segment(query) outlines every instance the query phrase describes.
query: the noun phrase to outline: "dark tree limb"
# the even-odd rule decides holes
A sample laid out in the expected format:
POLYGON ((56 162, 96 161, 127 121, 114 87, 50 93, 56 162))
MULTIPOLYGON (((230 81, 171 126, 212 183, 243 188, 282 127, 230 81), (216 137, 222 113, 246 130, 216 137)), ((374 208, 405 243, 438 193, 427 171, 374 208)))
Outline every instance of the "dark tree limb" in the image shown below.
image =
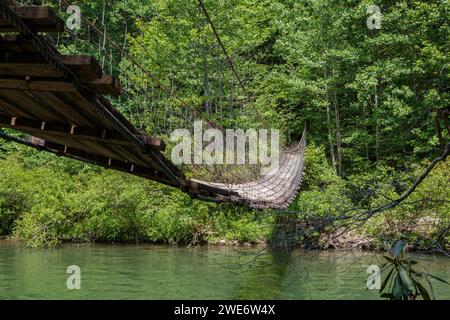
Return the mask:
MULTIPOLYGON (((372 217, 377 214, 382 212, 396 207, 404 201, 409 198, 411 194, 415 192, 418 187, 426 178, 431 172, 438 163, 446 160, 449 155, 450 151, 450 143, 448 143, 442 155, 432 160, 420 177, 418 177, 412 186, 402 195, 398 198, 386 204, 376 208, 367 210, 357 213, 353 215, 342 215, 337 219, 342 221, 344 220, 348 221, 347 223, 347 227, 356 220, 360 222, 355 225, 353 225, 349 228, 345 228, 333 236, 333 238, 338 238, 343 234, 350 231, 354 230, 362 226, 372 217)), ((326 225, 322 225, 322 227, 326 227, 326 225)), ((340 227, 345 227, 341 225, 340 227)))
POLYGON ((363 213, 370 217, 380 212, 393 208, 397 206, 409 197, 426 178, 434 168, 439 162, 444 162, 447 158, 450 152, 450 142, 446 146, 444 151, 442 155, 434 159, 428 166, 422 174, 406 192, 401 196, 397 199, 389 203, 375 209, 369 210, 363 213))

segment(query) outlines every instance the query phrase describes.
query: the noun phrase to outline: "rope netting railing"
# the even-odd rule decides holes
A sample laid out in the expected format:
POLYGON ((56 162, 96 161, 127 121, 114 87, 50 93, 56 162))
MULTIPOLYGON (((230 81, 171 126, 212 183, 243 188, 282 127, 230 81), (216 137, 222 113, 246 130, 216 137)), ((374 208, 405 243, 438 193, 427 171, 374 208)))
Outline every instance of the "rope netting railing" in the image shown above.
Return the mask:
MULTIPOLYGON (((129 32, 132 25, 141 24, 148 19, 145 15, 149 9, 143 9, 139 12, 132 15, 129 11, 116 14, 114 23, 110 22, 107 16, 114 2, 106 0, 94 2, 98 5, 100 4, 100 15, 84 1, 44 0, 40 1, 14 1, 13 4, 23 6, 38 6, 42 5, 52 7, 65 21, 71 14, 66 12, 69 6, 78 5, 82 16, 81 25, 75 31, 65 28, 65 32, 54 35, 50 33, 45 34, 46 39, 63 53, 92 55, 98 60, 103 70, 119 77, 121 81, 121 96, 110 101, 119 109, 142 131, 147 131, 154 135, 168 135, 174 128, 191 127, 194 119, 204 119, 207 124, 212 127, 220 127, 207 117, 218 111, 217 103, 213 109, 209 102, 205 103, 205 107, 197 106, 184 100, 179 94, 180 88, 176 88, 175 67, 169 72, 165 74, 159 70, 150 71, 142 57, 138 57, 135 53, 136 49, 130 49, 127 43, 132 42, 134 46, 143 52, 147 50, 139 41, 129 41, 138 34, 129 32), (109 29, 111 25, 115 26, 114 33, 109 29)), ((142 8, 150 8, 148 2, 142 0, 142 8)), ((145 55, 145 59, 154 60, 151 55, 145 55)), ((127 7, 129 3, 122 1, 123 6, 127 7)), ((153 61, 153 65, 158 65, 158 61, 153 61)), ((153 42, 158 43, 156 37, 153 42)))
MULTIPOLYGON (((119 52, 107 61, 120 66, 119 72, 122 81, 128 114, 141 129, 147 129, 151 134, 168 135, 174 128, 187 128, 192 129, 194 120, 203 119, 206 127, 222 128, 217 122, 223 123, 226 117, 230 120, 243 118, 244 113, 255 115, 249 109, 232 106, 238 100, 240 85, 234 78, 231 69, 226 76, 227 65, 218 45, 211 33, 209 37, 209 50, 216 52, 215 56, 205 57, 217 61, 205 61, 208 72, 205 76, 210 83, 203 93, 204 103, 186 101, 186 94, 181 98, 179 94, 180 88, 173 83, 177 81, 177 73, 189 72, 195 74, 195 66, 188 64, 183 65, 172 59, 170 54, 161 47, 161 40, 151 33, 149 39, 146 38, 144 29, 151 19, 158 19, 158 13, 143 5, 139 15, 123 14, 124 33, 123 38, 116 41, 108 34, 103 15, 101 21, 96 17, 92 19, 86 17, 90 41, 102 48, 95 52, 119 52), (153 65, 160 66, 155 60, 154 55, 169 57, 170 70, 164 74, 157 69, 149 71, 145 59, 151 61, 153 65), (144 53, 148 51, 148 41, 157 49, 141 57, 137 57, 133 53, 133 49, 144 53), (131 23, 139 25, 134 35, 129 33, 131 23), (228 102, 224 99, 227 95, 231 97, 228 102), (213 70, 212 66, 215 62, 217 69, 213 70), (208 96, 214 97, 209 101, 208 96), (93 33, 97 35, 94 39, 93 33)), ((199 166, 195 170, 206 172, 205 176, 234 181, 256 176, 259 171, 258 167, 240 167, 218 166, 199 166)), ((170 36, 163 40, 167 40, 176 46, 176 40, 172 40, 179 31, 169 27, 166 33, 170 36)), ((188 7, 186 1, 183 7, 178 9, 182 12, 187 12, 190 20, 194 16, 193 9, 188 7)), ((196 28, 202 19, 202 12, 198 8, 198 19, 193 23, 196 28)), ((200 48, 200 52, 194 50, 193 56, 203 55, 200 48)), ((127 8, 131 2, 124 0, 124 4, 127 8)), ((180 13, 170 12, 175 17, 180 13)), ((193 45, 197 46, 197 41, 192 41, 193 45)), ((169 12, 175 9, 168 7, 169 12)))

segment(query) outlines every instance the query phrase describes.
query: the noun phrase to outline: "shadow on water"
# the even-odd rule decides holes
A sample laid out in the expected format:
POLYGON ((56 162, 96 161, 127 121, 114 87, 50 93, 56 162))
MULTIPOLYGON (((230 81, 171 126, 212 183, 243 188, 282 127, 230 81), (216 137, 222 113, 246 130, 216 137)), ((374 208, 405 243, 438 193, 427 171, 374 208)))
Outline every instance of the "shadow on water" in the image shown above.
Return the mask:
POLYGON ((253 259, 250 260, 244 273, 243 279, 238 284, 236 291, 235 299, 275 299, 279 298, 288 285, 291 277, 294 248, 299 245, 296 235, 296 228, 292 221, 291 215, 279 215, 273 228, 268 248, 262 249, 255 253, 253 259))
POLYGON ((291 258, 291 252, 283 250, 270 248, 263 251, 263 253, 259 252, 255 254, 255 258, 246 266, 238 283, 233 299, 275 299, 279 297, 283 289, 286 277, 289 273, 289 266, 291 258))

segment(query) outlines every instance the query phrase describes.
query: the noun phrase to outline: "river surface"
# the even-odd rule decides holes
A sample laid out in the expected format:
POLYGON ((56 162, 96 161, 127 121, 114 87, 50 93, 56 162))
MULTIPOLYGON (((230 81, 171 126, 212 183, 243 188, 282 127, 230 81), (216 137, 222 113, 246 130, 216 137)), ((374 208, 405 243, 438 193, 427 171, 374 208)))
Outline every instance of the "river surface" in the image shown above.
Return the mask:
MULTIPOLYGON (((368 265, 383 265, 383 258, 377 254, 364 252, 316 251, 297 251, 290 253, 254 248, 206 247, 184 247, 141 245, 64 245, 49 249, 39 249, 27 248, 19 242, 0 241, 0 299, 269 299, 378 299, 378 291, 366 289, 368 265), (81 290, 68 290, 67 281, 71 274, 66 274, 67 268, 72 265, 79 266, 81 277, 81 290)), ((418 269, 426 267, 431 273, 446 279, 450 280, 450 258, 420 254, 411 254, 418 262, 418 269)), ((450 287, 434 281, 434 288, 438 299, 450 299, 450 287)))

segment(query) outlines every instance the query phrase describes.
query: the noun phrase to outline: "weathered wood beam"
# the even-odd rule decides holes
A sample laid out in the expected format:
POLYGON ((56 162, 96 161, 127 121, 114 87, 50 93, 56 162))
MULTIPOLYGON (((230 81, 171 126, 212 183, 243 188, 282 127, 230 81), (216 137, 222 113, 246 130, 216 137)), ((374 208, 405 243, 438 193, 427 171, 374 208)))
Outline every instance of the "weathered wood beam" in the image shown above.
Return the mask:
POLYGON ((33 91, 56 92, 74 92, 77 90, 71 84, 60 81, 54 80, 32 80, 26 81, 28 80, 8 79, 0 79, 0 89, 26 90, 33 91))
MULTIPOLYGON (((49 123, 23 118, 0 116, 0 126, 29 132, 38 132, 63 137, 68 137, 76 139, 103 143, 124 146, 130 146, 130 143, 122 137, 119 133, 104 129, 98 129, 74 126, 57 123, 49 123)), ((157 150, 165 150, 165 145, 161 139, 156 138, 144 135, 140 136, 140 137, 146 145, 157 150)))
MULTIPOLYGON (((70 83, 57 80, 46 65, 41 65, 29 66, 33 69, 27 69, 24 65, 14 69, 14 65, 8 64, 8 67, 3 67, 0 62, 0 88, 5 89, 54 92, 62 92, 73 93, 77 91, 74 86, 70 83), (40 74, 42 77, 47 76, 47 79, 43 78, 35 78, 29 74, 34 75, 40 74), (5 75, 5 71, 10 74, 5 75), (22 77, 25 79, 16 79, 22 77), (14 78, 6 78, 10 76, 14 78)), ((89 89, 92 93, 116 96, 120 95, 120 88, 119 81, 115 78, 110 76, 106 76, 99 80, 88 80, 80 82, 89 89)))
MULTIPOLYGON (((50 92, 40 91, 33 91, 32 94, 40 103, 52 106, 56 113, 63 115, 64 123, 85 127, 95 128, 100 124, 91 118, 81 110, 75 108, 65 96, 66 93, 62 92, 61 93, 54 91, 50 92)), ((38 119, 44 121, 47 119, 38 119)))
MULTIPOLYGON (((55 15, 55 13, 49 7, 39 6, 23 6, 19 7, 12 7, 12 10, 16 12, 17 15, 23 19, 23 20, 28 26, 31 29, 35 32, 52 32, 57 33, 64 32, 64 21, 55 15)), ((17 31, 15 27, 11 25, 8 21, 0 16, 0 32, 15 32, 17 31)))
MULTIPOLYGON (((49 122, 64 122, 65 116, 58 115, 58 112, 51 106, 47 105, 43 105, 37 101, 35 97, 30 93, 32 91, 27 91, 4 89, 0 88, 0 97, 7 102, 13 107, 26 113, 31 115, 31 119, 39 120, 43 120, 49 122)), ((16 116, 14 113, 10 116, 16 116)))
POLYGON ((34 118, 33 114, 29 112, 31 111, 24 108, 18 107, 5 98, 0 94, 0 109, 2 113, 10 116, 19 117, 34 118))
POLYGON ((128 173, 174 186, 176 185, 161 172, 152 168, 147 168, 131 163, 113 159, 107 157, 90 154, 78 149, 72 148, 59 144, 41 140, 41 147, 47 148, 54 151, 58 154, 64 156, 75 157, 79 160, 88 162, 107 168, 128 173))
POLYGON ((177 187, 179 185, 170 180, 161 172, 152 168, 148 168, 131 163, 90 154, 75 148, 70 148, 61 144, 53 143, 31 136, 26 137, 26 139, 23 139, 11 136, 0 131, 0 138, 6 139, 6 140, 22 144, 35 148, 41 151, 44 151, 58 155, 100 166, 110 169, 127 173, 162 183, 173 187, 177 187))
POLYGON ((35 53, 37 52, 36 48, 33 46, 32 42, 26 39, 20 34, 16 35, 9 34, 7 35, 0 35, 0 53, 13 52, 30 53, 34 52, 35 53))
POLYGON ((115 97, 119 96, 121 92, 120 83, 118 79, 113 76, 109 75, 105 75, 99 79, 95 79, 87 80, 83 81, 83 84, 87 86, 91 91, 98 94, 111 95, 115 97))
POLYGON ((33 63, 46 64, 46 62, 44 58, 40 53, 36 52, 20 52, 2 51, 0 57, 0 62, 3 63, 33 63))
POLYGON ((74 73, 75 73, 80 80, 101 79, 103 74, 102 69, 100 65, 95 58, 91 56, 79 55, 61 55, 60 58, 61 62, 65 65, 74 73))
MULTIPOLYGON (((102 69, 100 65, 94 57, 85 55, 59 55, 60 61, 81 80, 102 79, 102 69)), ((11 51, 12 48, 2 49, 3 42, 0 38, 0 63, 6 65, 1 65, 6 68, 8 64, 16 64, 20 66, 23 64, 30 65, 48 65, 42 55, 38 52, 33 52, 11 51)), ((35 76, 44 77, 38 74, 30 74, 30 76, 35 76)), ((59 76, 55 71, 55 77, 59 76)), ((32 73, 32 70, 28 71, 32 73)))
POLYGON ((4 62, 0 62, 0 77, 21 77, 25 79, 26 77, 31 78, 31 77, 46 78, 59 78, 60 76, 50 65, 43 63, 36 62, 26 63, 4 62))
MULTIPOLYGON (((47 78, 51 81, 61 78, 60 74, 46 62, 42 55, 36 52, 0 52, 0 77, 9 78, 17 78, 42 80, 47 78)), ((61 61, 70 71, 74 73, 81 83, 94 93, 116 96, 120 95, 120 83, 118 79, 110 75, 102 75, 102 69, 96 60, 92 56, 74 55, 59 55, 61 61)), ((45 87, 38 86, 39 90, 45 89, 45 87)), ((67 85, 62 87, 66 90, 67 85)))

